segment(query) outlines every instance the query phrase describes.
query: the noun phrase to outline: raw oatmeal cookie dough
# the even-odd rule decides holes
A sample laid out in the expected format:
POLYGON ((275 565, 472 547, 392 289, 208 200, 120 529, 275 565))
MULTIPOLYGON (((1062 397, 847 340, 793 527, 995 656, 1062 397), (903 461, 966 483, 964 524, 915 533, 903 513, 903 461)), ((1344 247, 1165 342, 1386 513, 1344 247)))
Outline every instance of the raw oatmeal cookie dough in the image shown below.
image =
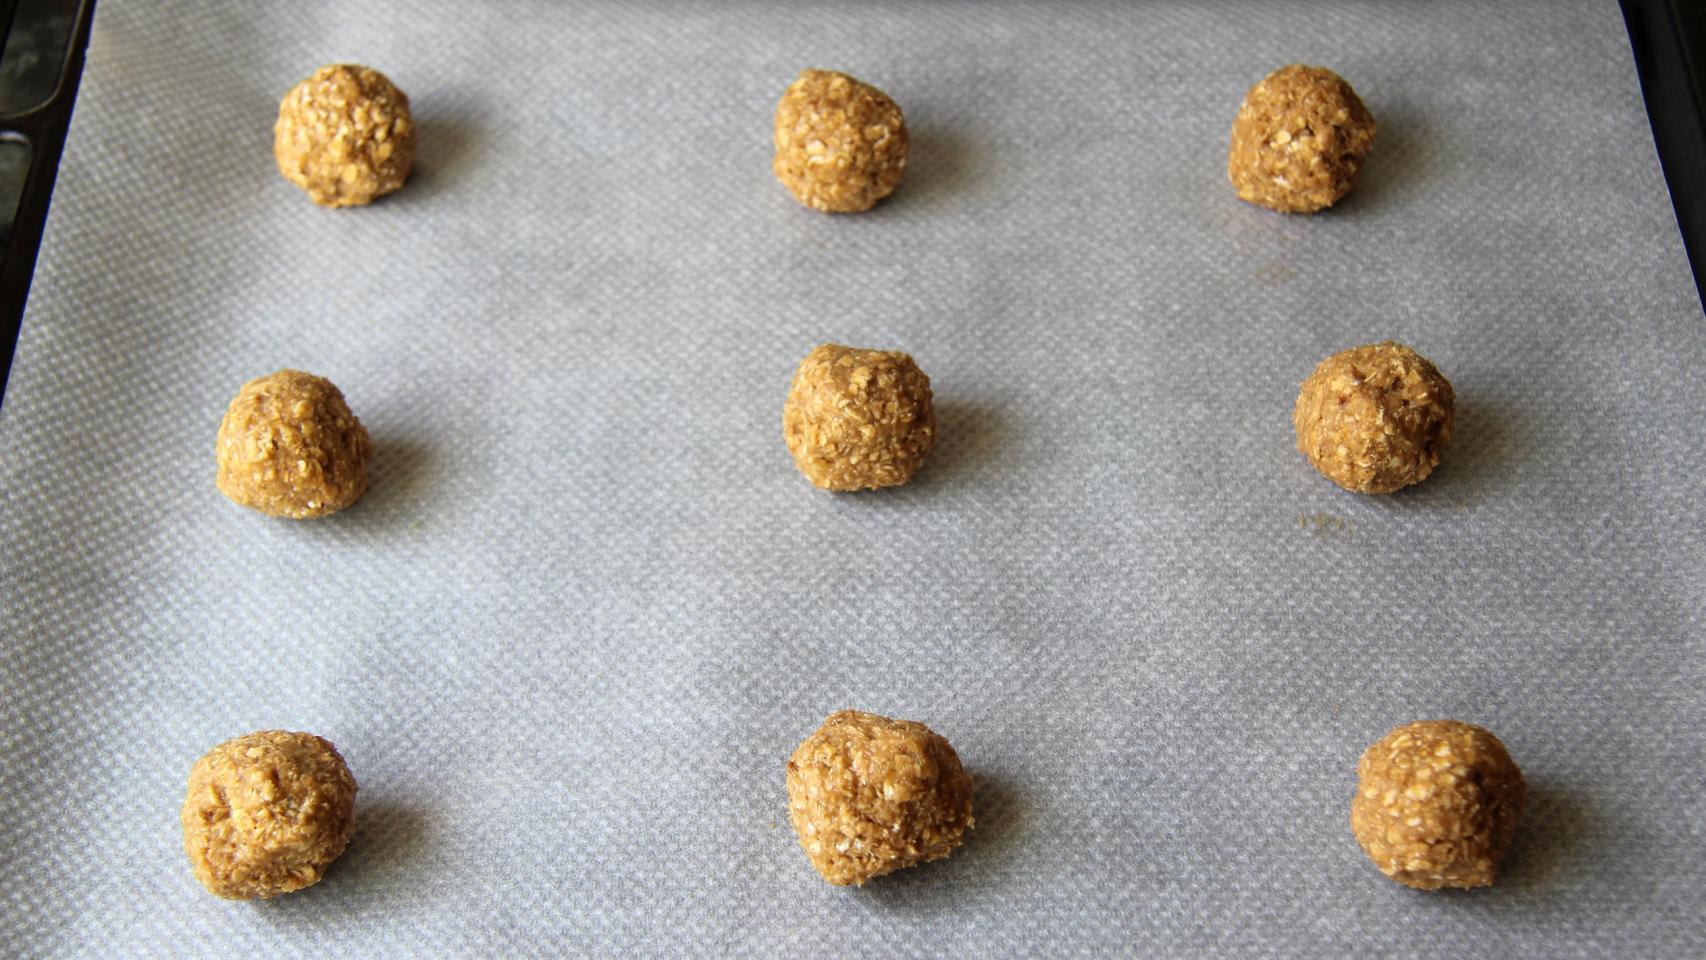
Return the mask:
POLYGON ((356 65, 340 64, 323 67, 290 90, 283 98, 275 126, 274 155, 283 177, 302 188, 316 204, 331 207, 362 205, 400 188, 408 177, 415 154, 415 132, 407 96, 378 71, 356 65))
POLYGON ((347 405, 341 392, 329 380, 294 370, 282 370, 246 383, 230 404, 220 426, 216 443, 218 488, 233 502, 275 516, 300 519, 320 518, 349 506, 361 497, 367 486, 366 466, 371 452, 369 434, 347 405))
POLYGON ((774 173, 802 204, 823 212, 858 212, 867 210, 896 189, 905 170, 909 139, 901 109, 881 91, 845 74, 806 68, 785 92, 776 110, 774 173))
POLYGON ((328 865, 344 851, 353 830, 356 782, 333 744, 312 734, 272 730, 248 734, 218 745, 199 759, 192 768, 181 816, 186 851, 197 879, 213 894, 228 899, 267 898, 317 884, 328 865))
POLYGON ((796 749, 787 764, 786 780, 791 818, 802 847, 823 879, 837 885, 857 884, 900 869, 947 857, 972 825, 972 783, 950 744, 923 724, 855 711, 842 711, 832 715, 796 749))
POLYGON ((1413 722, 1395 729, 1367 749, 1358 765, 1359 782, 1350 817, 1353 833, 1366 854, 1384 874, 1405 885, 1426 890, 1491 886, 1498 866, 1508 848, 1524 805, 1526 787, 1522 774, 1497 737, 1481 727, 1450 720, 1413 722))
POLYGON ((1390 342, 1347 349, 1322 361, 1302 384, 1293 413, 1298 448, 1318 471, 1346 490, 1364 493, 1389 493, 1425 479, 1439 462, 1440 450, 1452 435, 1454 396, 1451 385, 1432 364, 1407 347, 1390 342))
POLYGON ((1249 90, 1239 108, 1232 129, 1227 173, 1240 199, 1278 211, 1311 213, 1333 205, 1352 188, 1377 131, 1374 119, 1349 84, 1329 69, 1294 64, 1275 70, 1249 90))
POLYGON ((905 484, 921 466, 935 442, 935 420, 929 379, 906 353, 857 349, 831 343, 817 346, 798 366, 783 411, 783 437, 798 469, 817 487, 838 492, 905 484))

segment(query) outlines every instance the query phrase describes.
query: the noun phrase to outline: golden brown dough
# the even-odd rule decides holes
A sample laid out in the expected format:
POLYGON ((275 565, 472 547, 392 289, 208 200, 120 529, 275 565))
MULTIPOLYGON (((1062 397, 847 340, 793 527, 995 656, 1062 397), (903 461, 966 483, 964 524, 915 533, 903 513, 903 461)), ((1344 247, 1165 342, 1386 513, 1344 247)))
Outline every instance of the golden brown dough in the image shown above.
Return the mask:
POLYGON ((1251 88, 1241 104, 1233 125, 1228 163, 1229 178, 1241 199, 1282 212, 1314 212, 1334 204, 1353 187, 1361 166, 1375 139, 1376 127, 1374 119, 1349 84, 1331 70, 1295 64, 1274 71, 1251 88))
POLYGON ((273 730, 253 733, 221 743, 199 759, 192 768, 181 816, 186 851, 197 879, 213 894, 228 899, 267 898, 317 884, 328 865, 344 851, 354 828, 354 807, 357 785, 339 752, 327 741, 311 734, 273 730))
POLYGON ((284 370, 247 382, 232 400, 221 423, 216 444, 218 489, 234 502, 274 516, 305 520, 331 514, 356 502, 367 488, 366 466, 371 452, 369 434, 347 405, 341 392, 328 380, 299 371, 284 370))
POLYGON ((868 210, 897 187, 905 171, 909 139, 901 109, 884 93, 845 74, 808 68, 787 88, 775 113, 773 172, 801 204, 824 212, 858 212, 868 210))
POLYGON ((858 884, 896 870, 947 857, 972 825, 972 785, 950 743, 920 723, 843 710, 828 717, 822 727, 800 744, 788 761, 786 778, 791 818, 802 847, 822 877, 835 885, 858 884))
POLYGON ((316 204, 331 207, 362 205, 400 188, 408 177, 415 154, 415 132, 407 96, 378 71, 356 65, 340 64, 323 67, 290 90, 283 98, 275 126, 274 156, 282 176, 303 189, 316 204))
POLYGON ((935 420, 929 379, 906 353, 866 350, 825 343, 816 348, 798 365, 783 412, 783 436, 797 467, 815 486, 841 492, 905 484, 922 464, 935 443, 935 420))
POLYGON ((1492 885, 1525 803, 1526 788, 1523 776, 1497 737, 1481 727, 1450 720, 1413 722, 1395 729, 1367 749, 1358 765, 1359 783, 1349 819, 1356 839, 1378 868, 1394 880, 1417 889, 1466 888, 1492 885))
POLYGON ((1298 448, 1321 473, 1346 490, 1365 493, 1388 493, 1425 479, 1439 462, 1441 449, 1453 434, 1454 394, 1450 384, 1431 363, 1403 345, 1385 342, 1345 350, 1322 361, 1302 384, 1293 412, 1298 448))

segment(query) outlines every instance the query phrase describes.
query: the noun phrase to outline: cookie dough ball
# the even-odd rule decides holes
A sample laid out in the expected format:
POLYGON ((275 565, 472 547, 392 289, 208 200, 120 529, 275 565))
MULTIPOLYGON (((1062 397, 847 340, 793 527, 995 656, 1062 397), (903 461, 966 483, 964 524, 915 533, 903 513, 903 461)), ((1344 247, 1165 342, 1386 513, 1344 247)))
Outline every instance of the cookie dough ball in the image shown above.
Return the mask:
POLYGON ((324 378, 293 370, 284 370, 246 383, 230 404, 220 426, 216 444, 218 489, 234 502, 274 516, 305 520, 330 514, 356 503, 367 487, 366 466, 372 449, 367 431, 350 410, 338 388, 324 378))
POLYGON ((774 173, 802 205, 824 212, 858 212, 867 210, 896 189, 904 173, 909 141, 901 109, 884 93, 845 74, 807 68, 785 92, 776 110, 774 173))
POLYGON ((290 90, 282 100, 275 128, 274 153, 281 175, 304 190, 316 204, 331 207, 362 205, 402 187, 410 171, 415 154, 415 132, 407 96, 378 71, 355 65, 341 64, 323 67, 290 90))
POLYGON ((1332 71, 1318 67, 1294 65, 1279 68, 1252 87, 1241 104, 1232 128, 1228 173, 1239 198, 1277 211, 1311 213, 1333 205, 1351 189, 1376 134, 1374 119, 1349 84, 1332 71))
POLYGON ((947 857, 973 825, 971 781, 950 744, 923 724, 855 711, 836 712, 795 750, 788 762, 786 778, 791 818, 800 842, 816 870, 833 885, 858 884, 896 870, 947 857))
POLYGON ((212 894, 228 899, 267 898, 313 885, 344 850, 353 831, 357 785, 340 754, 330 742, 311 734, 272 730, 247 734, 216 746, 193 765, 181 814, 185 848, 196 877, 212 894))
POLYGON ((1431 363, 1407 347, 1390 342, 1347 349, 1322 361, 1302 384, 1293 413, 1298 448, 1318 471, 1346 490, 1365 493, 1389 493, 1425 479, 1439 462, 1441 450, 1452 434, 1454 395, 1450 384, 1431 363))
POLYGON ((798 469, 817 487, 838 492, 906 484, 923 463, 936 440, 930 381, 907 353, 866 350, 826 343, 815 348, 798 366, 783 412, 783 437, 798 469))
POLYGON ((1497 737, 1480 727, 1456 721, 1420 721, 1397 728, 1368 748, 1358 764, 1359 786, 1351 811, 1351 828, 1363 850, 1384 874, 1403 884, 1420 889, 1467 888, 1492 885, 1498 864, 1507 850, 1524 805, 1526 788, 1521 772, 1497 737))

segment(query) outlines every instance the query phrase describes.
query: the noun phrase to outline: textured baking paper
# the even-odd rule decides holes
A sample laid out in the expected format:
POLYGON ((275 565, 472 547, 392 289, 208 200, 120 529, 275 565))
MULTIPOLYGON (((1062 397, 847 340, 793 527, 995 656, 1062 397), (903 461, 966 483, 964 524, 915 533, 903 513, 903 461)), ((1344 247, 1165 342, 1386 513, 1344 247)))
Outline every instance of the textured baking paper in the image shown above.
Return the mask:
POLYGON ((1615 3, 1209 4, 123 3, 102 3, 0 427, 0 955, 151 957, 830 956, 962 955, 1680 957, 1706 953, 1702 628, 1706 613, 1706 333, 1658 166, 1615 3), (828 712, 848 706, 924 720, 953 741, 978 783, 977 831, 954 858, 848 891, 815 878, 786 821, 782 761, 828 712), (1393 725, 1421 717, 1460 717, 1495 729, 1529 774, 1531 806, 1499 888, 1421 895, 1378 876, 1346 824, 1357 754, 1393 725), (322 885, 271 903, 222 903, 198 888, 180 848, 177 807, 193 759, 227 736, 276 726, 332 738, 360 779, 360 829, 322 885), (1385 499, 1340 492, 1291 449, 1296 384, 1330 351, 1388 337, 1416 346, 1456 384, 1458 435, 1425 485, 1385 499), (909 350, 934 380, 942 441, 914 485, 877 495, 827 496, 793 472, 778 421, 793 364, 823 340, 909 350), (371 492, 349 513, 316 524, 275 521, 229 505, 213 487, 213 431, 239 383, 286 365, 338 382, 377 443, 371 492), (1227 130, 1247 85, 1292 60, 1330 65, 1356 84, 1381 126, 1363 184, 1336 210, 1309 219, 1241 204, 1224 179, 1227 130), (269 132, 279 96, 323 61, 377 65, 414 98, 422 157, 406 190, 366 210, 318 210, 273 170, 269 132), (770 111, 804 65, 844 69, 883 88, 906 109, 915 142, 908 182, 871 215, 832 218, 799 208, 770 176, 770 111))

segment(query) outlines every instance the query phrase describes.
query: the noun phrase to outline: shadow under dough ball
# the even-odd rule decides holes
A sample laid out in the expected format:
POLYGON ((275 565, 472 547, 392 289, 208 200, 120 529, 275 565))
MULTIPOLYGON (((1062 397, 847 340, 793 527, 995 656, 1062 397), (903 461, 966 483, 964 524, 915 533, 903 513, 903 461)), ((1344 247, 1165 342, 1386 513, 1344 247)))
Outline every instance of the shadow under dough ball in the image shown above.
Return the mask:
POLYGON ((181 815, 185 849, 197 879, 212 893, 225 899, 265 899, 318 883, 328 865, 344 852, 354 828, 354 804, 358 787, 343 758, 331 743, 313 734, 274 730, 252 733, 222 743, 206 753, 193 766, 181 815))
POLYGON ((946 857, 963 842, 964 832, 973 826, 972 805, 973 785, 950 744, 923 724, 856 711, 842 711, 832 715, 794 751, 787 764, 786 780, 791 820, 813 867, 832 885, 858 884, 893 871, 946 857))
POLYGON ((902 111, 886 94, 854 78, 837 72, 807 69, 786 90, 775 112, 773 172, 801 204, 822 212, 863 212, 894 191, 903 177, 909 141, 902 111))
POLYGON ((350 410, 337 387, 324 378, 293 370, 283 370, 245 383, 229 405, 218 431, 216 444, 218 489, 234 503, 274 516, 309 520, 334 513, 355 503, 366 490, 371 444, 367 430, 350 410))
POLYGON ((907 483, 921 466, 935 443, 936 433, 930 381, 909 355, 899 352, 866 350, 826 343, 815 348, 797 367, 783 411, 783 437, 799 471, 819 488, 835 491, 881 488, 907 483))
POLYGON ((1281 212, 1311 213, 1331 206, 1351 190, 1376 134, 1376 123, 1352 87, 1334 72, 1320 67, 1289 65, 1271 73, 1248 90, 1233 123, 1228 163, 1228 175, 1240 199, 1281 212))
POLYGON ((1297 447, 1320 473, 1348 491, 1377 494, 1389 493, 1425 479, 1439 462, 1441 450, 1452 434, 1454 395, 1450 384, 1431 363, 1408 348, 1391 341, 1344 350, 1322 361, 1302 384, 1293 413, 1297 447))
POLYGON ((379 71, 356 65, 340 64, 323 67, 290 90, 283 98, 275 126, 274 156, 282 176, 303 189, 317 205, 332 207, 363 205, 400 188, 409 176, 415 152, 415 131, 407 96, 379 71))
POLYGON ((1358 765, 1359 784, 1349 820, 1357 842, 1382 873, 1405 885, 1424 890, 1489 886, 1494 882, 1498 865, 1507 851, 1525 803, 1527 784, 1499 738, 1479 726, 1450 720, 1413 722, 1395 729, 1367 749, 1358 765))

